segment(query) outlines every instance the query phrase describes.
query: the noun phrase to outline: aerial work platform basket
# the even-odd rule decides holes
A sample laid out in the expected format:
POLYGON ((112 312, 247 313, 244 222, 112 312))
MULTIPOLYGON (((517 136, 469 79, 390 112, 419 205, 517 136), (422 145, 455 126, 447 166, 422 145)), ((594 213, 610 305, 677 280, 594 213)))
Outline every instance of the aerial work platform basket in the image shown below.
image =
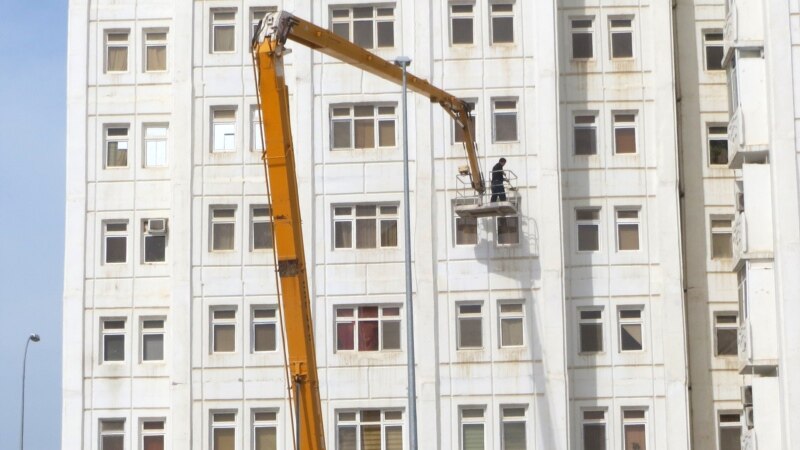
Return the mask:
POLYGON ((462 218, 472 218, 506 216, 513 216, 518 214, 517 202, 518 198, 515 183, 517 176, 511 170, 503 170, 504 179, 503 184, 505 200, 500 196, 492 201, 491 185, 488 193, 479 194, 473 189, 469 174, 462 172, 457 176, 457 189, 454 204, 455 213, 462 218))

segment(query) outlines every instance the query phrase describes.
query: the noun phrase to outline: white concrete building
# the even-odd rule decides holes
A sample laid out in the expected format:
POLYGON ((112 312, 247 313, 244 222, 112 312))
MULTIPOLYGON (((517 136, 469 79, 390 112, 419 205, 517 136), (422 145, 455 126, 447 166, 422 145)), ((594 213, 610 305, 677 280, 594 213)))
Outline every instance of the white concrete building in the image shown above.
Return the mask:
MULTIPOLYGON (((260 158, 255 90, 248 46, 254 24, 270 8, 281 8, 328 27, 387 58, 408 54, 413 73, 475 103, 477 137, 485 170, 503 156, 517 177, 519 216, 461 221, 453 212, 463 151, 445 113, 421 97, 411 97, 409 118, 419 430, 421 449, 725 449, 722 414, 741 410, 736 359, 710 351, 719 343, 714 317, 727 337, 737 310, 735 268, 742 264, 774 264, 775 296, 791 290, 794 247, 771 258, 731 253, 724 262, 711 257, 717 216, 729 217, 728 236, 739 236, 733 192, 737 148, 721 163, 715 133, 728 122, 723 74, 705 66, 704 52, 724 27, 724 7, 648 1, 445 1, 219 0, 187 2, 144 0, 71 0, 69 17, 68 192, 64 314, 64 401, 62 443, 63 449, 289 449, 292 437, 273 265, 268 205, 260 158), (710 156, 689 160, 690 148, 699 144, 710 156), (695 383, 706 370, 714 372, 705 381, 723 390, 695 383)), ((399 88, 293 43, 287 66, 319 363, 328 449, 407 449, 402 212, 399 88)), ((758 370, 751 376, 755 401, 790 392, 782 363, 790 373, 797 361, 765 344, 781 376, 758 370)), ((783 350, 796 343, 786 325, 775 319, 783 350)), ((790 232, 795 215, 776 221, 773 239, 790 232)), ((755 335, 755 317, 742 313, 738 320, 755 335)), ((772 181, 797 178, 786 163, 772 181)), ((796 307, 776 300, 776 314, 796 307)), ((767 364, 757 357, 749 368, 767 364)))

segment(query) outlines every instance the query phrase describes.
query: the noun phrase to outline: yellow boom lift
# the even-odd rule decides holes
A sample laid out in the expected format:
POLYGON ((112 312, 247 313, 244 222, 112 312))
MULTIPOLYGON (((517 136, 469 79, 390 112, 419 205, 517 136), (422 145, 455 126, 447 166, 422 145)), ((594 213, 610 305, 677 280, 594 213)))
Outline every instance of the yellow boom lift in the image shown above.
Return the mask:
MULTIPOLYGON (((262 155, 268 180, 280 289, 292 394, 296 409, 297 445, 300 450, 323 450, 325 445, 313 332, 311 307, 304 255, 294 151, 290 127, 289 100, 282 57, 289 52, 285 46, 288 39, 400 85, 403 77, 402 69, 332 32, 284 11, 267 14, 258 27, 252 46, 265 141, 265 148, 262 155)), ((463 132, 468 168, 460 168, 461 176, 466 177, 478 200, 462 209, 458 214, 469 216, 507 215, 516 212, 511 202, 486 203, 482 201, 486 189, 479 165, 469 104, 411 74, 407 74, 407 87, 442 106, 463 132)))

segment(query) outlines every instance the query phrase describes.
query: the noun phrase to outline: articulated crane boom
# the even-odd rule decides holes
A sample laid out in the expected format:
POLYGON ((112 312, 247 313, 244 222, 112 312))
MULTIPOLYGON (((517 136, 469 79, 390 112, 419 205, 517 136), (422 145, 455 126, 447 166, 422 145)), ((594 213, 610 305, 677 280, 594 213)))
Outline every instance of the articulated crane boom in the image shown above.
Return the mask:
MULTIPOLYGON (((288 92, 285 82, 283 56, 288 52, 284 45, 288 39, 335 58, 397 84, 402 82, 402 69, 326 29, 322 28, 286 12, 267 13, 260 24, 252 44, 266 148, 262 155, 268 177, 280 287, 293 395, 296 407, 298 449, 303 450, 325 450, 325 445, 308 285, 304 255, 296 172, 289 116, 288 92)), ((409 88, 440 104, 462 129, 470 172, 470 185, 480 195, 484 194, 485 187, 478 161, 469 107, 467 103, 415 76, 407 74, 407 84, 409 88)))

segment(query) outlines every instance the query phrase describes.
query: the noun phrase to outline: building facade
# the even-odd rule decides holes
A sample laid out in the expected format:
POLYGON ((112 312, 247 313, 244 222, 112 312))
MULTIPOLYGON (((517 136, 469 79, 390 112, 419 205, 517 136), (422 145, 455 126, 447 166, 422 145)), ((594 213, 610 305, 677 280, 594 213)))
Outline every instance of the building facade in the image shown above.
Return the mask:
MULTIPOLYGON (((797 249, 742 252, 734 188, 772 166, 772 186, 798 175, 756 159, 738 158, 735 147, 720 155, 736 119, 728 120, 724 69, 735 61, 723 4, 604 1, 433 1, 228 0, 169 2, 150 0, 71 0, 69 13, 67 193, 62 440, 63 449, 287 449, 293 436, 272 251, 271 221, 261 158, 260 123, 249 44, 256 23, 270 9, 284 9, 325 26, 388 59, 410 55, 412 72, 475 104, 476 136, 486 170, 503 156, 515 177, 517 216, 462 220, 453 211, 462 189, 455 174, 464 161, 461 139, 445 113, 422 97, 409 97, 411 209, 419 438, 425 449, 727 449, 744 428, 739 385, 752 384, 755 402, 780 401, 786 413, 794 403, 786 376, 797 363, 783 353, 753 359, 747 377, 733 352, 743 353, 742 328, 755 337, 756 318, 737 306, 737 272, 748 266, 747 280, 774 274, 774 298, 792 289, 790 272, 797 249), (762 368, 780 366, 780 376, 762 368)), ((327 444, 330 449, 408 449, 403 263, 401 115, 399 87, 292 43, 286 61, 327 444)), ((789 350, 798 342, 777 318, 775 336, 789 350)), ((775 221, 775 235, 790 233, 795 216, 775 221)), ((776 313, 792 313, 793 303, 774 300, 776 313)))

